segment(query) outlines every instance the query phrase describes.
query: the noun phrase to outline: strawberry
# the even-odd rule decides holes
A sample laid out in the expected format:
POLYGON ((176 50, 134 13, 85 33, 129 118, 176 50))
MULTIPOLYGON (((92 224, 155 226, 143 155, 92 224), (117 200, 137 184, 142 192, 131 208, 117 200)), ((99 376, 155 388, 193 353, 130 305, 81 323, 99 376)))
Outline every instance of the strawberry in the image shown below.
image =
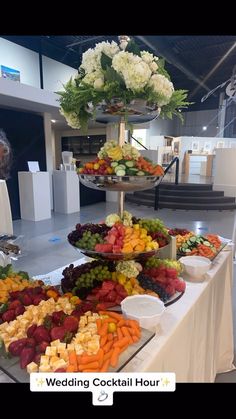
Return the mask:
POLYGON ((14 356, 19 356, 21 353, 23 349, 26 345, 27 341, 27 338, 23 338, 15 341, 10 344, 8 349, 10 353, 14 356))
POLYGON ((15 310, 15 315, 16 317, 23 314, 25 311, 25 307, 22 305, 18 306, 15 310))
POLYGON ((15 300, 11 302, 8 307, 9 311, 11 309, 15 310, 17 307, 22 306, 21 302, 19 300, 15 300))
POLYGON ((33 336, 39 344, 40 343, 44 341, 50 342, 51 340, 50 335, 47 329, 43 326, 37 326, 36 330, 34 331, 33 336))
POLYGON ((15 310, 9 310, 5 311, 2 315, 2 318, 3 322, 9 322, 15 319, 15 310))
POLYGON ((72 332, 77 332, 79 324, 78 320, 77 318, 72 316, 67 316, 69 317, 66 317, 63 323, 63 326, 67 331, 72 332))
POLYGON ((60 327, 55 327, 51 329, 50 334, 52 340, 57 340, 58 338, 61 342, 63 340, 65 336, 67 331, 63 326, 58 326, 60 327))
POLYGON ((36 349, 37 353, 41 354, 45 353, 47 346, 49 346, 49 343, 45 341, 42 342, 38 345, 37 345, 36 349))
POLYGON ((37 296, 33 296, 32 300, 32 304, 36 306, 40 304, 39 303, 43 300, 45 299, 40 295, 35 295, 37 296))
POLYGON ((34 356, 33 361, 34 362, 38 365, 40 364, 41 357, 41 353, 38 353, 34 356))
POLYGON ((64 319, 66 315, 63 311, 56 311, 58 312, 53 312, 52 315, 52 319, 53 323, 54 323, 59 326, 60 325, 62 324, 64 319))
POLYGON ((22 295, 20 298, 22 302, 22 303, 24 306, 28 306, 32 304, 32 299, 30 295, 26 294, 22 295))
POLYGON ((33 337, 33 335, 37 327, 37 325, 35 324, 33 324, 28 328, 27 333, 27 337, 29 338, 33 337))
POLYGON ((36 340, 32 337, 28 338, 27 339, 26 347, 31 347, 35 348, 36 344, 36 340))
POLYGON ((29 363, 33 361, 35 355, 35 351, 34 348, 30 347, 31 348, 26 347, 25 346, 21 352, 20 357, 20 365, 22 369, 26 368, 26 367, 29 363))

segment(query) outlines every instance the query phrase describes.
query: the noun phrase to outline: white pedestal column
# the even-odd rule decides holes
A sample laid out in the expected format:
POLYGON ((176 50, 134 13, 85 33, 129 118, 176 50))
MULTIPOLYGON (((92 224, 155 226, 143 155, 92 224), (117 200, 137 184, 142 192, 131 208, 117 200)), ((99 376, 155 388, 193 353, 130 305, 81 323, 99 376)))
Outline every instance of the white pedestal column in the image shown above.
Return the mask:
POLYGON ((5 233, 10 235, 13 234, 13 229, 12 220, 11 209, 9 199, 8 192, 5 180, 0 180, 0 233, 5 233))
POLYGON ((215 174, 213 184, 213 189, 217 191, 218 190, 223 190, 226 196, 231 196, 236 197, 236 149, 232 148, 216 149, 215 166, 215 174))
POLYGON ((21 218, 25 220, 35 221, 39 221, 51 218, 51 206, 50 191, 50 187, 49 172, 39 172, 35 173, 27 172, 18 172, 20 202, 21 218))
POLYGON ((53 171, 53 183, 54 205, 54 211, 60 213, 68 214, 73 213, 80 211, 80 200, 79 179, 76 171, 53 171))

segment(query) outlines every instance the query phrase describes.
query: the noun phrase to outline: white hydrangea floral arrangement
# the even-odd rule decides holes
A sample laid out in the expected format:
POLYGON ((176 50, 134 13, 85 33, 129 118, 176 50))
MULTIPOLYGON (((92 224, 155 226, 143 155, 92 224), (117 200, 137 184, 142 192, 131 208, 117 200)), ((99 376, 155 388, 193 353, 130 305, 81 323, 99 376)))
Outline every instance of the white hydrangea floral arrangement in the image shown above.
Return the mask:
POLYGON ((105 103, 110 104, 113 98, 118 98, 125 106, 130 104, 135 99, 143 99, 152 105, 161 108, 161 116, 166 116, 170 118, 175 114, 182 118, 182 115, 177 111, 182 107, 187 107, 190 102, 186 102, 187 90, 175 90, 168 74, 164 67, 164 60, 157 57, 147 51, 140 51, 138 47, 133 40, 127 41, 121 40, 119 45, 115 42, 103 42, 96 44, 95 48, 88 49, 83 55, 81 64, 79 68, 78 75, 70 79, 64 87, 64 91, 57 92, 60 96, 60 111, 64 116, 71 127, 79 129, 87 127, 88 121, 93 115, 90 110, 96 109, 97 104, 105 103))

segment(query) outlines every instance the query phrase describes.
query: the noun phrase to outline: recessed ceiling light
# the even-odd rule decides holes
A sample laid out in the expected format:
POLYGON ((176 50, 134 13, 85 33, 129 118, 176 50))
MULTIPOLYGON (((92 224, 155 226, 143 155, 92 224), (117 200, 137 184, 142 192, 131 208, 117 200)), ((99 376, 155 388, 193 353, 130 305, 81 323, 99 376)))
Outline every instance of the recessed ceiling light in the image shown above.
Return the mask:
POLYGON ((56 120, 55 119, 51 119, 52 124, 53 123, 56 123, 56 120))
POLYGON ((206 125, 205 127, 204 125, 202 128, 203 131, 206 131, 207 129, 206 125))

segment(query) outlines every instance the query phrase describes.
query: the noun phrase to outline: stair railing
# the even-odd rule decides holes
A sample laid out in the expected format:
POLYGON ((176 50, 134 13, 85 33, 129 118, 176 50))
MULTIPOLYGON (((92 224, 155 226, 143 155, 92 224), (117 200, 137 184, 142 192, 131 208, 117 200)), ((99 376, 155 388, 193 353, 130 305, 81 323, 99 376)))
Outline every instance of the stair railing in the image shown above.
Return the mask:
POLYGON ((176 163, 175 172, 175 184, 178 185, 179 177, 179 159, 180 158, 176 157, 169 163, 169 165, 165 168, 163 177, 161 181, 155 188, 155 196, 154 209, 158 211, 160 193, 160 189, 159 188, 162 181, 164 177, 175 163, 176 163))

